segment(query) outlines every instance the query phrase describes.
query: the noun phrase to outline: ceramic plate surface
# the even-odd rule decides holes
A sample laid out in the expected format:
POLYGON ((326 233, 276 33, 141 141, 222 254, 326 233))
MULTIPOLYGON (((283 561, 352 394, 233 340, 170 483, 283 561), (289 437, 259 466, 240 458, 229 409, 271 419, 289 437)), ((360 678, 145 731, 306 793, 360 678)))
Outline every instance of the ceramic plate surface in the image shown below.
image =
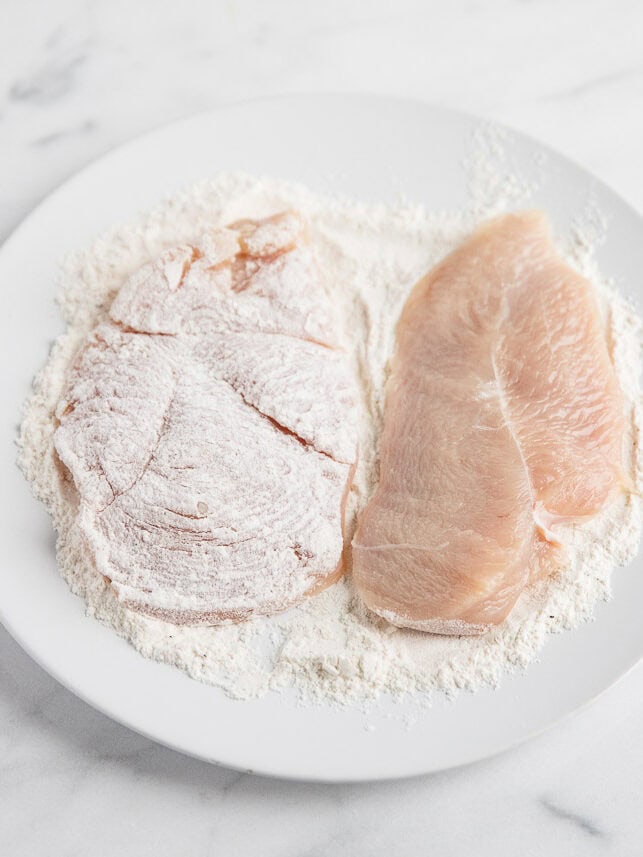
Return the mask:
MULTIPOLYGON (((421 104, 379 97, 314 95, 277 98, 228 107, 163 128, 118 149, 83 170, 44 201, 0 249, 1 312, 0 317, 0 379, 2 395, 0 509, 1 566, 0 619, 31 656, 68 688, 109 716, 162 743, 206 760, 270 775, 312 780, 347 781, 400 777, 455 766, 491 755, 531 736, 591 700, 637 662, 643 654, 643 570, 640 559, 614 575, 614 600, 598 608, 596 622, 549 640, 540 659, 525 674, 506 679, 500 689, 462 695, 455 703, 437 702, 410 730, 403 719, 405 704, 383 704, 367 715, 358 710, 300 707, 291 695, 273 695, 257 701, 237 702, 167 666, 145 660, 107 628, 84 615, 84 606, 57 573, 52 528, 46 511, 34 500, 15 464, 15 440, 20 411, 34 374, 45 362, 50 344, 63 327, 53 300, 58 260, 68 251, 82 248, 98 233, 135 215, 184 185, 228 169, 304 182, 317 190, 339 190, 368 201, 392 199, 401 193, 432 208, 461 206, 466 190, 461 163, 478 119, 421 104)), ((641 303, 640 280, 643 269, 643 219, 610 190, 568 160, 517 134, 512 140, 512 156, 518 168, 542 162, 542 181, 533 201, 547 210, 560 229, 582 210, 590 193, 609 219, 608 237, 598 253, 602 270, 641 303)))

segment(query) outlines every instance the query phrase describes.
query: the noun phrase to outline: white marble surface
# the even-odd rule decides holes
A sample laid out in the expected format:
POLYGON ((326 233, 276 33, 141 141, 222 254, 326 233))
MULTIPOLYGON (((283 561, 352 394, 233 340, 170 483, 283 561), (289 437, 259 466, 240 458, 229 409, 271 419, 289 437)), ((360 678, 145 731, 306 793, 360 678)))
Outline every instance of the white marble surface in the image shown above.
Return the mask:
MULTIPOLYGON (((31 207, 65 178, 112 146, 159 124, 230 100, 286 91, 363 90, 412 96, 489 115, 533 134, 582 162, 643 210, 643 6, 635 0, 491 0, 324 2, 185 0, 175 3, 156 0, 2 0, 0 19, 0 239, 4 239, 31 207)), ((643 665, 637 668, 590 708, 527 745, 488 762, 429 777, 393 783, 331 787, 274 782, 211 767, 152 744, 92 710, 53 681, 0 629, 0 855, 25 855, 261 855, 265 857, 341 857, 345 855, 567 855, 639 855, 643 853, 643 665)))

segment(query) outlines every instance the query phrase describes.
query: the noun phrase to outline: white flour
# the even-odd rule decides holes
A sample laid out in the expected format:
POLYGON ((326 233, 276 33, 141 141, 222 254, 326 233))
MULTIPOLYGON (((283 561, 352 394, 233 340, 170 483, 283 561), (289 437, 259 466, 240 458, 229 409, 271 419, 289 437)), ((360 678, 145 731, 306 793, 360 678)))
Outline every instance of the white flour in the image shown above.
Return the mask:
MULTIPOLYGON (((97 240, 91 248, 68 259, 63 272, 61 306, 69 330, 56 344, 26 410, 21 439, 21 464, 37 495, 48 505, 58 532, 58 565, 73 590, 87 601, 88 612, 112 627, 147 657, 178 666, 197 679, 220 687, 232 697, 246 698, 293 686, 304 702, 365 703, 383 693, 397 696, 420 691, 471 689, 498 682, 503 673, 532 662, 548 635, 591 620, 596 602, 610 597, 610 571, 631 559, 637 548, 642 525, 639 499, 618 501, 588 527, 569 527, 570 561, 563 573, 528 590, 503 626, 481 637, 443 637, 396 629, 366 612, 354 597, 350 577, 282 616, 222 627, 180 627, 123 609, 85 554, 75 524, 75 500, 61 486, 52 449, 53 413, 69 360, 87 332, 101 319, 126 275, 168 246, 196 239, 206 227, 295 207, 306 216, 339 311, 345 322, 344 337, 363 383, 365 419, 360 445, 360 461, 349 506, 351 521, 364 504, 377 478, 376 442, 381 423, 387 364, 394 345, 394 326, 404 300, 416 279, 459 242, 479 219, 523 201, 530 183, 497 173, 494 161, 500 158, 502 139, 486 134, 481 154, 468 166, 475 183, 471 203, 465 210, 449 215, 407 205, 367 206, 346 200, 319 196, 301 187, 239 175, 223 175, 163 202, 150 214, 97 240)), ((604 303, 614 362, 631 411, 633 472, 640 488, 639 424, 639 320, 630 308, 596 272, 592 251, 598 219, 592 216, 567 239, 567 258, 596 281, 604 303)))

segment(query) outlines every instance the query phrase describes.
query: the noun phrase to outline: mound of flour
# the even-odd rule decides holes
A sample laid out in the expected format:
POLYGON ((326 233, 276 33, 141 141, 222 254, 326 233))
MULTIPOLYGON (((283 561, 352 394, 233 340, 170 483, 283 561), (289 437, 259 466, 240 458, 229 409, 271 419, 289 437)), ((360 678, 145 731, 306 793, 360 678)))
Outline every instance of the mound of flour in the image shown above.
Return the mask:
MULTIPOLYGON (((243 218, 263 216, 294 207, 308 219, 330 293, 344 320, 344 340, 362 384, 362 430, 359 465, 348 508, 349 533, 377 480, 377 440, 382 421, 384 384, 393 347, 395 322, 408 293, 417 278, 461 240, 480 218, 521 202, 530 188, 512 177, 500 181, 486 160, 471 164, 471 175, 478 175, 469 206, 457 213, 435 213, 411 204, 365 205, 345 199, 320 195, 300 186, 241 175, 222 175, 168 199, 143 218, 104 235, 87 250, 67 259, 62 274, 60 305, 69 329, 57 342, 27 404, 20 443, 20 463, 37 496, 49 507, 58 535, 59 568, 73 591, 85 599, 89 613, 110 626, 146 657, 171 664, 237 698, 255 697, 280 688, 294 688, 306 702, 366 703, 384 693, 394 696, 497 684, 504 672, 523 667, 536 657, 548 634, 567 629, 591 619, 596 602, 609 598, 611 570, 627 562, 637 550, 641 528, 641 507, 637 498, 621 499, 590 525, 568 528, 569 564, 559 575, 526 591, 506 623, 482 637, 449 638, 396 629, 366 611, 356 599, 349 577, 285 615, 222 627, 180 627, 136 614, 120 605, 112 591, 92 566, 75 524, 76 497, 60 478, 53 450, 54 411, 69 363, 87 332, 102 318, 127 275, 170 245, 197 239, 206 228, 243 218)), ((596 271, 592 247, 602 227, 595 212, 562 241, 569 260, 596 282, 605 312, 614 362, 632 415, 632 470, 640 488, 638 434, 640 422, 639 365, 639 321, 631 308, 596 271)))

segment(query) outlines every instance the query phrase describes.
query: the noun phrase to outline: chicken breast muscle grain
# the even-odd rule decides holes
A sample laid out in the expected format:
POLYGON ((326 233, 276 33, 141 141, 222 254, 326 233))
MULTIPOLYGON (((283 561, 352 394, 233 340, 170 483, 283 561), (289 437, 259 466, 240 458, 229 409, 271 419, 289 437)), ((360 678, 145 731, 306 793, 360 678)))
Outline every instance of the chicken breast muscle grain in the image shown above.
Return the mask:
POLYGON ((588 519, 597 513, 617 487, 627 483, 623 472, 624 408, 592 286, 557 255, 544 214, 528 212, 506 215, 483 226, 415 286, 402 313, 397 332, 397 348, 388 385, 380 454, 380 484, 363 514, 353 544, 354 575, 359 592, 369 608, 398 625, 441 633, 478 633, 506 618, 528 581, 554 568, 561 558, 554 531, 558 522, 588 519))
POLYGON ((57 412, 56 451, 72 475, 79 497, 79 524, 98 568, 128 607, 179 623, 214 623, 280 611, 337 579, 342 570, 344 504, 356 458, 355 398, 352 373, 337 340, 337 325, 300 217, 291 212, 258 222, 246 221, 206 234, 198 246, 185 245, 169 250, 129 278, 116 296, 108 319, 91 333, 72 364, 57 412))

